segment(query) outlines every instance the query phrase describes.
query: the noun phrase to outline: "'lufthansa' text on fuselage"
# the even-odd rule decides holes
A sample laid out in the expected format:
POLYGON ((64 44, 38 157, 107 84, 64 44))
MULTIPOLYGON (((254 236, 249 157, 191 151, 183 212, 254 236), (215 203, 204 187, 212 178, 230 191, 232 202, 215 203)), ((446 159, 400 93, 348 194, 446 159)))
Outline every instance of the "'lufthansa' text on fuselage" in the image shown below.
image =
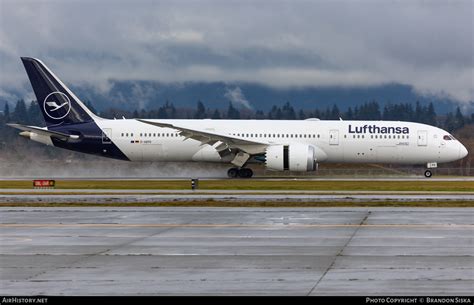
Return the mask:
POLYGON ((409 134, 409 128, 407 127, 390 127, 384 126, 370 125, 356 126, 352 126, 350 123, 348 127, 348 132, 351 133, 364 133, 377 134, 375 133, 382 134, 409 134))

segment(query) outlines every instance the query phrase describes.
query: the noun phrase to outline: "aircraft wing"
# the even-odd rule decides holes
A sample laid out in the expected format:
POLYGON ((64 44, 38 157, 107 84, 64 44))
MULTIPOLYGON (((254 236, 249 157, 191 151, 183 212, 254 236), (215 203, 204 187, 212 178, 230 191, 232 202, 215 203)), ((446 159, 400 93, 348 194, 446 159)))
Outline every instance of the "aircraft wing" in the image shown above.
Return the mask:
POLYGON ((9 126, 20 130, 34 133, 45 136, 49 136, 55 138, 65 141, 69 139, 76 139, 79 137, 76 135, 71 135, 59 132, 49 130, 34 126, 28 126, 20 124, 6 124, 9 126))
POLYGON ((268 143, 243 139, 236 137, 217 133, 208 131, 204 131, 187 127, 180 126, 175 124, 165 123, 140 119, 136 119, 140 122, 164 128, 170 128, 178 130, 181 136, 183 136, 187 139, 193 139, 199 141, 204 145, 205 144, 213 145, 218 142, 223 142, 218 147, 218 148, 223 146, 227 148, 237 148, 250 154, 255 154, 263 152, 268 145, 268 143))

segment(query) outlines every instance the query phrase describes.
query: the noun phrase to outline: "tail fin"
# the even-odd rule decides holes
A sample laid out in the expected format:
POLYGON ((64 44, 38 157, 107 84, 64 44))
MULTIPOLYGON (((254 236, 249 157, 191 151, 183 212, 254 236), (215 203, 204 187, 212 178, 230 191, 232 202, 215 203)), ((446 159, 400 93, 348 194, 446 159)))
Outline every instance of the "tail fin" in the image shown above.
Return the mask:
POLYGON ((47 125, 48 126, 54 125, 78 123, 92 121, 99 118, 91 112, 54 74, 54 73, 39 60, 34 58, 23 57, 21 58, 36 96, 39 105, 47 125))

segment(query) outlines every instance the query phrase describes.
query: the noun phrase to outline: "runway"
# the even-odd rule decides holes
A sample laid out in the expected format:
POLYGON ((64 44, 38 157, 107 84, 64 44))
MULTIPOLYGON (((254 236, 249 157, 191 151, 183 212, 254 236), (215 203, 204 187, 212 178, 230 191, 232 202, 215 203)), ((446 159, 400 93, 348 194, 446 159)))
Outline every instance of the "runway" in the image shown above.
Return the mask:
POLYGON ((172 194, 124 194, 119 192, 110 194, 89 194, 85 193, 73 194, 42 194, 38 193, 34 194, 0 194, 0 203, 12 204, 37 203, 46 202, 52 204, 56 204, 60 203, 65 204, 69 203, 94 204, 117 204, 152 203, 181 202, 201 202, 216 201, 225 203, 240 202, 293 202, 297 203, 320 202, 375 202, 398 201, 423 202, 430 201, 441 201, 445 202, 456 201, 474 201, 474 193, 461 194, 459 193, 437 194, 386 194, 382 193, 370 194, 323 194, 319 193, 313 194, 309 193, 303 194, 279 194, 270 193, 264 194, 251 194, 239 192, 226 194, 216 193, 182 193, 176 191, 172 194))
POLYGON ((208 208, 0 208, 0 295, 265 295, 471 295, 474 288, 474 208, 208 208))

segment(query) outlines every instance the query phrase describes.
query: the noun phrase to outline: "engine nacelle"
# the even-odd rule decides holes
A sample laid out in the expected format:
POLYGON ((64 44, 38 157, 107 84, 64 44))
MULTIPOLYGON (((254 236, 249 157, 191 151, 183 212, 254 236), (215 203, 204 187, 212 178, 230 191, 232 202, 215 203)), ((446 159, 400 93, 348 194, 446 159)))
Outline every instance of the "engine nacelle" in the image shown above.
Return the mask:
POLYGON ((284 145, 275 145, 269 146, 266 150, 266 166, 268 169, 281 171, 285 170, 296 171, 315 171, 317 162, 324 161, 328 156, 319 148, 312 145, 294 143, 296 144, 284 145))

